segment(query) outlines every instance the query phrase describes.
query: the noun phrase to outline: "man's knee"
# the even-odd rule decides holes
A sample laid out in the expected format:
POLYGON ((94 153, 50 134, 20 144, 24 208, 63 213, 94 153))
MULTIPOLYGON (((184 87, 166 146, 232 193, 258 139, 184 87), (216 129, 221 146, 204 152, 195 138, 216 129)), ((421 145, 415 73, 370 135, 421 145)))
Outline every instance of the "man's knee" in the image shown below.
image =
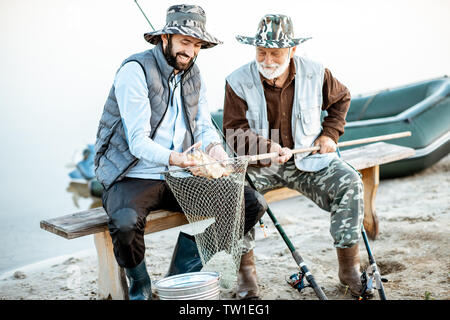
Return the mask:
POLYGON ((343 193, 341 192, 347 193, 349 189, 352 194, 359 194, 363 192, 363 183, 360 174, 355 170, 351 168, 348 168, 343 175, 341 175, 336 186, 339 191, 340 189, 340 193, 343 193))
POLYGON ((260 194, 260 193, 253 189, 249 187, 244 187, 244 191, 245 203, 246 211, 250 210, 255 212, 256 220, 255 218, 256 221, 260 219, 264 214, 268 207, 268 205, 263 195, 260 194))
POLYGON ((108 226, 112 236, 117 237, 120 243, 124 245, 130 245, 134 239, 136 231, 138 231, 138 224, 139 218, 138 214, 134 209, 130 208, 124 208, 118 210, 111 214, 108 222, 108 226))
POLYGON ((360 173, 355 170, 351 170, 351 172, 350 179, 352 183, 358 184, 362 184, 362 181, 360 173))
POLYGON ((259 207, 257 219, 258 220, 262 217, 267 210, 268 209, 268 205, 263 195, 258 192, 255 192, 256 197, 258 202, 258 207, 259 207))

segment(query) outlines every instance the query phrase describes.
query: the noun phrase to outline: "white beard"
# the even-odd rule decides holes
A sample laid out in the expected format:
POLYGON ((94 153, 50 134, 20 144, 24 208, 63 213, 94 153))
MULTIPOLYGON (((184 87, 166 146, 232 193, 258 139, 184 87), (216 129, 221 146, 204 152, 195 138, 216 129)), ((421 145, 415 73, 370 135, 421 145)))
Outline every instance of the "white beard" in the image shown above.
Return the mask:
POLYGON ((260 63, 256 60, 258 70, 266 79, 271 80, 280 76, 285 72, 289 65, 290 60, 288 56, 282 64, 272 63, 274 64, 267 65, 263 63, 264 62, 260 63))

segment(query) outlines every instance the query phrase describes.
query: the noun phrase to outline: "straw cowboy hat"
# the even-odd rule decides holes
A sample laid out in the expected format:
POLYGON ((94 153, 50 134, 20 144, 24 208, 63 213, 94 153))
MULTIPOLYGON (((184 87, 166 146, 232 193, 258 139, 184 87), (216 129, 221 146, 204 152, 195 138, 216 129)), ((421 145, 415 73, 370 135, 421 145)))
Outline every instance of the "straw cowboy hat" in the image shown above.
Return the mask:
POLYGON ((268 14, 261 19, 258 26, 256 37, 236 36, 236 39, 241 43, 260 47, 271 48, 288 48, 296 46, 312 38, 311 37, 305 38, 294 38, 293 25, 290 17, 279 14, 268 14))
POLYGON ((158 44, 160 40, 160 36, 164 34, 178 34, 190 36, 204 41, 205 43, 201 48, 203 49, 210 48, 222 43, 222 42, 207 32, 205 27, 206 21, 206 15, 203 9, 199 6, 182 4, 183 5, 176 5, 169 7, 167 11, 166 24, 163 29, 146 33, 144 35, 145 40, 154 45, 158 44))

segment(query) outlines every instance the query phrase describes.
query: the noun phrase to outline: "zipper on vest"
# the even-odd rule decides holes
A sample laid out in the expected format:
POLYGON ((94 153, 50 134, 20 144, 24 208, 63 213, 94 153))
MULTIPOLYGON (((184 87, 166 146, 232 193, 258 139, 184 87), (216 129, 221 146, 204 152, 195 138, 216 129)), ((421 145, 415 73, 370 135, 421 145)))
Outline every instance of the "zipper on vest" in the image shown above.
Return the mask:
MULTIPOLYGON (((182 78, 177 82, 175 82, 173 91, 171 96, 171 100, 170 104, 173 105, 173 101, 175 92, 177 87, 180 82, 181 82, 182 78)), ((169 88, 169 94, 170 92, 170 86, 169 88)))
POLYGON ((185 105, 184 98, 182 90, 183 86, 183 80, 190 72, 194 65, 197 58, 196 56, 195 58, 191 65, 185 71, 181 77, 180 81, 181 83, 181 88, 180 86, 181 93, 182 107, 185 118, 185 120, 189 129, 190 137, 191 135, 191 142, 193 145, 195 141, 191 126, 187 113, 185 105))
MULTIPOLYGON (((169 106, 169 104, 173 104, 173 97, 176 89, 179 83, 181 83, 180 88, 181 92, 182 90, 182 82, 184 78, 189 72, 191 69, 193 65, 191 65, 182 75, 180 80, 179 81, 175 83, 173 93, 171 96, 170 81, 170 79, 174 71, 172 71, 167 81, 169 91, 168 96, 168 100, 165 111, 164 111, 163 115, 157 125, 151 138, 152 139, 154 138, 155 134, 161 123, 164 118, 169 106)), ((185 118, 185 120, 189 129, 189 132, 191 136, 192 143, 194 143, 194 137, 188 116, 186 111, 183 94, 181 93, 182 107, 185 118)))
POLYGON ((189 132, 191 136, 191 142, 193 145, 194 141, 194 137, 192 131, 192 130, 189 119, 188 120, 187 112, 185 107, 184 98, 185 97, 181 96, 182 102, 182 107, 185 118, 185 120, 187 123, 188 129, 189 127, 189 132))

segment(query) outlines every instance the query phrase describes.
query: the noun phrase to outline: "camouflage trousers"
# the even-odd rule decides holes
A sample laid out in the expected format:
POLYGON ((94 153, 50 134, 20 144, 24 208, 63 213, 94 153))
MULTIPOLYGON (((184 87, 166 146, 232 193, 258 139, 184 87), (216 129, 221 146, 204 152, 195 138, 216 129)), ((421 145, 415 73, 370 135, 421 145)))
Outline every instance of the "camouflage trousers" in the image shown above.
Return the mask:
MULTIPOLYGON (((248 173, 258 191, 262 194, 279 187, 286 187, 296 190, 313 201, 322 209, 329 212, 331 220, 330 231, 336 248, 346 248, 351 247, 359 241, 361 232, 361 226, 364 216, 364 202, 363 185, 360 173, 342 160, 338 158, 331 161, 327 167, 317 172, 307 172, 298 170, 292 158, 283 165, 273 165, 269 167, 248 167, 248 173)), ((255 227, 244 236, 243 253, 254 249, 255 227)), ((301 219, 300 212, 298 219, 301 219)))

